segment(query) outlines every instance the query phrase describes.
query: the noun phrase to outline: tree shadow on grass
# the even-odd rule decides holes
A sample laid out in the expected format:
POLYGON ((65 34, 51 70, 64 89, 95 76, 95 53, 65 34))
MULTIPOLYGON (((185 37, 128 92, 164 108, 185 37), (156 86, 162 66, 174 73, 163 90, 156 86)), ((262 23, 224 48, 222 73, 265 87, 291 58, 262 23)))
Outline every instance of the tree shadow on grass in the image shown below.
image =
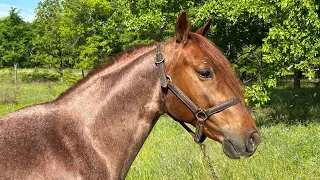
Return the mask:
POLYGON ((253 109, 253 115, 255 119, 256 123, 259 127, 264 126, 270 126, 278 124, 282 124, 291 125, 298 124, 307 125, 311 123, 320 123, 320 88, 310 83, 305 82, 300 89, 294 89, 288 86, 281 86, 277 88, 272 90, 271 95, 271 101, 269 102, 263 107, 257 109, 253 109))

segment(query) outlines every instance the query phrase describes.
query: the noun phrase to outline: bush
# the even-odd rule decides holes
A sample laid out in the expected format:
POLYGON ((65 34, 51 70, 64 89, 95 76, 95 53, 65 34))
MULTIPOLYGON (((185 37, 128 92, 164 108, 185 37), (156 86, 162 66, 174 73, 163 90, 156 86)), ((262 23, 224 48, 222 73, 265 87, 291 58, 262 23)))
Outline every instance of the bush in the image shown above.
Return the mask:
POLYGON ((18 74, 18 76, 21 80, 21 81, 26 83, 35 82, 41 82, 54 81, 58 81, 60 78, 59 74, 54 72, 50 72, 49 70, 45 70, 39 71, 39 69, 34 69, 34 71, 30 73, 28 72, 22 72, 18 74))
POLYGON ((66 69, 63 74, 64 74, 63 78, 63 82, 64 82, 69 85, 72 85, 79 81, 82 77, 75 72, 73 71, 75 70, 67 69, 66 69))

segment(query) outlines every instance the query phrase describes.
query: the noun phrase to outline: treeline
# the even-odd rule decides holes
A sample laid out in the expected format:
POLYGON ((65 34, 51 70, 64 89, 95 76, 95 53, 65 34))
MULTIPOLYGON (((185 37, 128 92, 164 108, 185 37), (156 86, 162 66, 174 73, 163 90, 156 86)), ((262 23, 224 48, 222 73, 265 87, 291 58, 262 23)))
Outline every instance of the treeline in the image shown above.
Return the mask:
POLYGON ((220 0, 210 1, 200 0, 196 1, 180 0, 171 1, 165 0, 152 1, 148 0, 119 0, 115 1, 97 0, 44 0, 39 2, 36 11, 36 18, 32 23, 24 22, 18 9, 12 8, 7 17, 0 19, 0 67, 11 67, 17 64, 21 67, 36 67, 57 68, 62 72, 62 68, 71 68, 90 69, 117 53, 136 46, 154 41, 163 41, 174 35, 174 23, 180 11, 186 11, 193 25, 193 30, 197 30, 209 17, 214 20, 208 38, 218 45, 232 63, 234 68, 245 85, 249 99, 259 105, 269 100, 268 88, 276 86, 280 78, 291 73, 295 75, 295 85, 299 88, 299 81, 302 75, 313 80, 319 76, 320 61, 319 57, 320 37, 319 1, 311 0, 220 0))

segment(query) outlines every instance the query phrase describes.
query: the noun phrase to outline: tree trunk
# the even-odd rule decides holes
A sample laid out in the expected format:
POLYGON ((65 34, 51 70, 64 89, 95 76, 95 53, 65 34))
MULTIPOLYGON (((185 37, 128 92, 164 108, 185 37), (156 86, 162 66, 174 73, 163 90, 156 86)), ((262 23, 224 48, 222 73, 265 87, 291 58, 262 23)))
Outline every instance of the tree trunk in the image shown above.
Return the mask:
POLYGON ((320 87, 320 70, 317 70, 316 74, 316 78, 318 78, 318 82, 316 83, 316 87, 320 87))
POLYGON ((300 88, 301 86, 300 79, 301 81, 302 75, 302 71, 297 69, 295 69, 294 72, 294 88, 300 88))
POLYGON ((63 61, 61 56, 60 59, 61 57, 60 62, 60 66, 59 70, 60 74, 60 78, 63 78, 63 61))
POLYGON ((263 64, 262 60, 263 54, 262 53, 258 53, 260 54, 255 56, 258 58, 259 64, 259 78, 260 84, 263 84, 264 81, 262 73, 263 71, 263 64))
POLYGON ((61 49, 59 47, 59 51, 60 65, 60 70, 59 68, 60 73, 60 77, 62 80, 63 76, 63 61, 62 57, 63 53, 61 49))
POLYGON ((14 63, 14 81, 16 85, 17 83, 17 68, 18 64, 16 63, 14 63))

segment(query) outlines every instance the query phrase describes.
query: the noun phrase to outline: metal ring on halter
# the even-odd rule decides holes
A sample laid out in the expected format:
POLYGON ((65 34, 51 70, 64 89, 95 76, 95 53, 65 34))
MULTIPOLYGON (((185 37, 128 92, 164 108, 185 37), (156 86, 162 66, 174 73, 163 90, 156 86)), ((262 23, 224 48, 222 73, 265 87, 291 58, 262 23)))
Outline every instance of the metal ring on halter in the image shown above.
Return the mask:
POLYGON ((165 59, 162 52, 158 52, 156 53, 155 64, 159 64, 164 62, 165 59))
POLYGON ((170 76, 168 75, 166 75, 166 79, 167 77, 168 81, 171 81, 172 80, 170 76))
POLYGON ((205 110, 201 109, 195 114, 195 116, 197 120, 197 121, 204 122, 208 119, 208 115, 206 114, 205 110))

